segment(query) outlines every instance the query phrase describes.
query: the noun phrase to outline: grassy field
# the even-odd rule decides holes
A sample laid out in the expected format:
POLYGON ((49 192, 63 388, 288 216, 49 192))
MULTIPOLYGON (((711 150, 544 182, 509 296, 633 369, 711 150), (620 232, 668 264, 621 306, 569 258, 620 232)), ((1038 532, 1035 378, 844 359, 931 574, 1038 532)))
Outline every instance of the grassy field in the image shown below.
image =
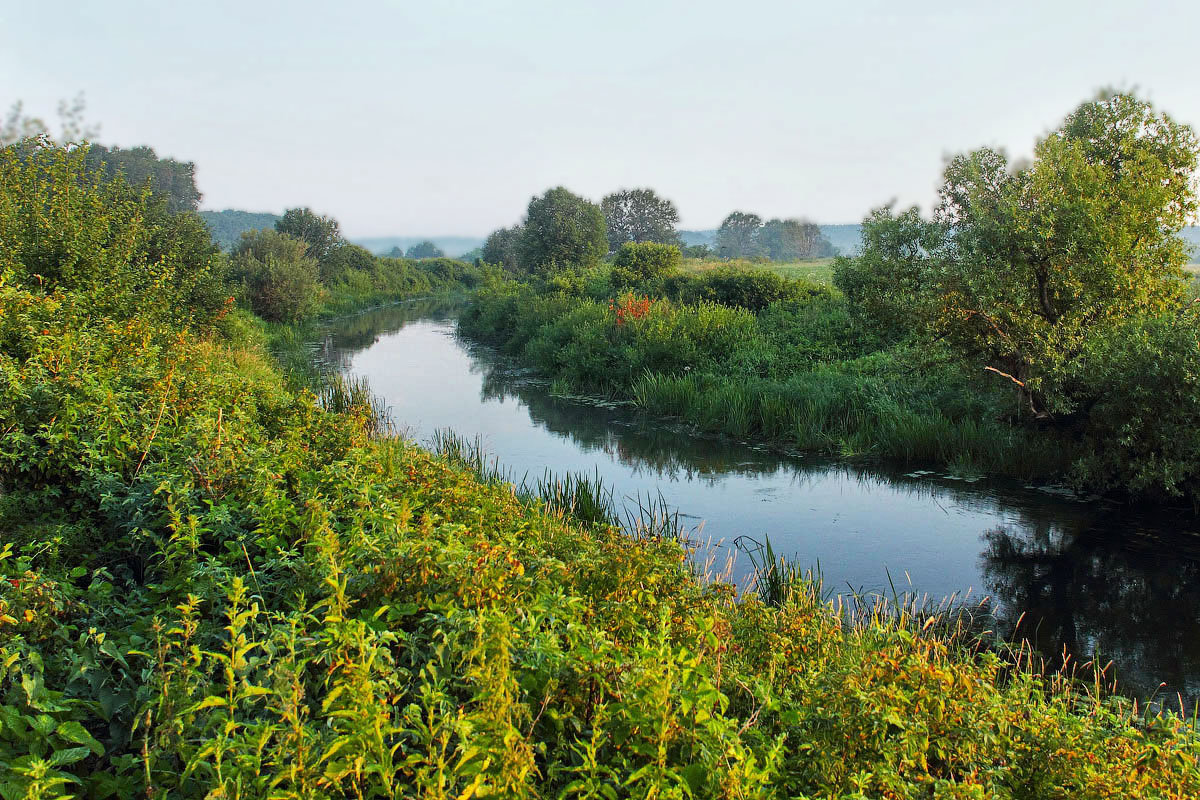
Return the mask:
POLYGON ((788 278, 808 280, 823 285, 832 285, 833 258, 826 258, 787 262, 752 262, 744 260, 723 261, 717 260, 688 259, 683 262, 684 272, 700 273, 724 267, 734 267, 750 269, 764 269, 788 278))

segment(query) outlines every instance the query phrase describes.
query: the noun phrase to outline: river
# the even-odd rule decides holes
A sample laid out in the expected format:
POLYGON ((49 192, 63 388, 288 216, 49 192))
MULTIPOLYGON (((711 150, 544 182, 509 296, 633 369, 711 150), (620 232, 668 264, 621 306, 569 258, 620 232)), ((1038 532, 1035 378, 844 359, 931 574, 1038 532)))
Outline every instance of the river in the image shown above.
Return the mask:
POLYGON ((840 462, 811 456, 782 454, 752 443, 697 436, 677 422, 643 418, 627 407, 552 396, 546 384, 487 348, 457 338, 453 306, 429 301, 391 306, 333 322, 313 355, 332 368, 367 378, 403 434, 427 444, 437 430, 450 429, 469 439, 480 437, 487 451, 516 477, 571 472, 599 475, 620 500, 662 496, 702 545, 698 556, 717 569, 742 586, 751 574, 748 558, 730 543, 738 536, 769 537, 776 552, 820 569, 828 590, 863 593, 911 593, 935 603, 947 597, 988 608, 992 627, 1004 639, 1028 638, 1051 663, 1065 651, 1081 663, 1096 655, 1124 693, 1144 699, 1153 694, 1190 707, 1200 695, 1200 522, 1190 515, 1166 510, 1130 509, 1116 503, 1003 480, 966 481, 935 471, 840 462))

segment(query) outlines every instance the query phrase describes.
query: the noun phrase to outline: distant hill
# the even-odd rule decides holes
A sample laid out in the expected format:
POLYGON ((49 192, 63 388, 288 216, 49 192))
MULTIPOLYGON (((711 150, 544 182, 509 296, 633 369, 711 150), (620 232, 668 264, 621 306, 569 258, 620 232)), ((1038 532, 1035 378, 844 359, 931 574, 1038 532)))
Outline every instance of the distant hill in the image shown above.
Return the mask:
POLYGON ((253 230, 272 229, 281 215, 265 212, 250 212, 232 209, 220 211, 200 211, 200 215, 211 231, 214 240, 225 250, 231 250, 240 238, 243 232, 253 230))
POLYGON ((458 236, 393 236, 391 237, 368 237, 352 238, 351 241, 377 254, 386 254, 396 247, 405 250, 414 245, 424 241, 431 241, 449 257, 454 258, 482 246, 484 242, 484 237, 458 236))
POLYGON ((716 229, 710 230, 683 230, 679 231, 679 236, 685 246, 692 246, 704 244, 713 246, 715 239, 716 229))

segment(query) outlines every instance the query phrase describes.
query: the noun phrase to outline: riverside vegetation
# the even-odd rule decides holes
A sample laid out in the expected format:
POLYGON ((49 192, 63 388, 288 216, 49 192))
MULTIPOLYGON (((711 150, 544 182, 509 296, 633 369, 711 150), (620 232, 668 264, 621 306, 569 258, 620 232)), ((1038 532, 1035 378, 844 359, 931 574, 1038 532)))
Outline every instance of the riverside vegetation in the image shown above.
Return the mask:
POLYGON ((1082 105, 1038 145, 1033 162, 1012 168, 1002 154, 985 148, 949 162, 934 219, 883 207, 864 221, 861 254, 834 261, 831 286, 746 264, 682 269, 678 248, 662 243, 625 243, 610 262, 523 263, 507 282, 482 289, 462 320, 462 329, 540 367, 563 391, 603 393, 628 400, 649 412, 678 416, 703 430, 773 440, 785 447, 818 450, 846 457, 874 457, 1073 484, 1080 489, 1195 506, 1200 503, 1200 320, 1184 266, 1189 250, 1178 234, 1195 213, 1196 136, 1191 130, 1130 95, 1107 94, 1082 105))
MULTIPOLYGON (((391 434, 362 386, 332 385, 317 395, 279 367, 264 348, 270 327, 253 315, 282 262, 312 273, 295 249, 246 246, 228 268, 197 217, 87 169, 83 153, 42 141, 0 150, 0 516, 0 796, 257 798, 700 797, 1188 798, 1200 795, 1200 746, 1193 723, 1161 704, 1135 704, 1042 670, 1019 650, 1003 659, 955 621, 876 603, 840 609, 827 603, 818 580, 768 557, 759 594, 736 598, 731 586, 695 574, 683 542, 655 527, 634 536, 566 498, 579 483, 548 481, 549 502, 498 480, 460 441, 431 454, 391 434)), ((322 280, 318 261, 316 312, 383 295, 492 281, 490 274, 460 265, 442 281, 421 264, 377 260, 362 278, 322 280)), ((753 311, 705 301, 686 323, 716 343, 760 323, 753 311)), ((620 301, 588 312, 598 320, 620 309, 629 328, 653 319, 654 303, 620 301)), ((832 294, 784 283, 778 291, 824 303, 838 315, 832 294)), ((645 267, 636 251, 619 262, 634 280, 645 267)), ((680 283, 679 294, 720 289, 680 283)))

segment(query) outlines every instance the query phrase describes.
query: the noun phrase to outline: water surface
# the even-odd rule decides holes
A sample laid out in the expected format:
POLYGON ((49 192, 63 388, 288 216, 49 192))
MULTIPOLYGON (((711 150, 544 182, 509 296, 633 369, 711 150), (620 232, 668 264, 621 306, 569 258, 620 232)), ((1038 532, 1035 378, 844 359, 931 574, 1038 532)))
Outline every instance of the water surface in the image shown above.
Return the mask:
POLYGON ((953 595, 987 603, 1000 636, 1030 638, 1050 660, 1066 651, 1083 662, 1095 655, 1112 668, 1123 691, 1141 697, 1200 698, 1200 535, 1195 517, 1166 510, 1130 510, 1111 502, 1069 496, 1004 480, 966 481, 932 471, 846 464, 814 457, 781 454, 755 444, 695 435, 679 423, 641 417, 628 408, 551 396, 547 385, 489 349, 456 338, 453 307, 417 302, 389 307, 334 322, 320 346, 318 357, 351 374, 364 376, 389 406, 394 421, 412 438, 425 443, 439 429, 450 429, 467 438, 481 437, 487 451, 516 476, 541 476, 545 470, 598 474, 620 499, 661 495, 693 527, 718 569, 733 555, 730 578, 744 585, 751 565, 730 544, 737 536, 769 537, 776 551, 820 568, 828 588, 859 592, 908 591, 938 599, 953 595))

